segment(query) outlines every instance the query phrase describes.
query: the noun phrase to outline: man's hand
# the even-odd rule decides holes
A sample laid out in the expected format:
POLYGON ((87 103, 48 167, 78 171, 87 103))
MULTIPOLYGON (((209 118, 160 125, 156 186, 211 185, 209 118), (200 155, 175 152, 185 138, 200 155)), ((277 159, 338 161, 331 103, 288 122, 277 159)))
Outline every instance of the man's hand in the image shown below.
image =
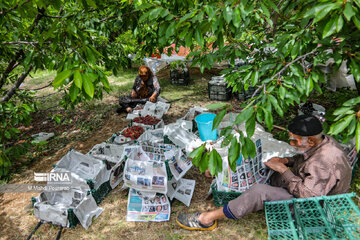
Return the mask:
POLYGON ((131 95, 132 99, 135 99, 137 96, 136 90, 135 92, 133 89, 131 95))
POLYGON ((282 174, 283 173, 288 169, 285 164, 289 161, 287 160, 289 159, 285 158, 274 157, 272 158, 266 162, 264 164, 271 169, 278 172, 282 174))
POLYGON ((155 103, 157 98, 156 94, 153 94, 149 99, 149 101, 155 103))

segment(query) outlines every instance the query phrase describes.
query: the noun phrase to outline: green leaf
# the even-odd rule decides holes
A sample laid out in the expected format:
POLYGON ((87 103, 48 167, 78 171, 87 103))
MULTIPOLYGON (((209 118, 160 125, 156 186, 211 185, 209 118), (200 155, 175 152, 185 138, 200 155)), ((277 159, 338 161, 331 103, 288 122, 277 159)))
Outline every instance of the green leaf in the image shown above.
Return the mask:
POLYGON ((80 71, 76 70, 75 72, 74 70, 74 82, 76 86, 80 89, 82 88, 82 79, 80 71))
POLYGON ((302 77, 302 73, 300 69, 296 66, 294 65, 290 65, 290 69, 292 73, 294 73, 295 76, 302 77))
POLYGON ((195 39, 200 46, 203 46, 204 44, 204 39, 200 29, 198 27, 195 32, 195 39))
POLYGON ((15 134, 19 134, 20 132, 20 130, 16 128, 9 128, 9 131, 13 132, 15 134))
POLYGON ((8 139, 11 139, 11 136, 10 131, 9 133, 6 129, 4 132, 4 136, 8 139))
POLYGON ((238 124, 242 123, 242 122, 246 121, 253 115, 254 111, 253 107, 249 106, 251 107, 249 107, 238 114, 235 120, 235 123, 238 124))
POLYGON ((220 136, 228 136, 232 131, 232 127, 230 126, 227 127, 222 129, 220 133, 220 136))
POLYGON ((325 26, 325 28, 324 28, 322 37, 325 38, 332 35, 337 29, 337 22, 339 22, 335 20, 339 20, 337 18, 333 17, 332 17, 325 26))
POLYGON ((221 102, 215 102, 217 103, 212 103, 205 106, 205 108, 209 109, 210 110, 216 110, 226 108, 229 106, 227 103, 221 102))
POLYGON ((214 118, 212 130, 218 129, 217 128, 221 122, 226 113, 226 109, 224 109, 218 114, 217 114, 215 118, 214 118))
POLYGON ((86 3, 90 6, 94 8, 97 8, 95 1, 91 0, 86 0, 86 3))
POLYGON ((360 20, 355 16, 354 18, 353 16, 353 21, 356 27, 360 30, 360 20))
POLYGON ((192 40, 193 35, 193 31, 190 30, 186 36, 185 39, 185 44, 188 48, 189 47, 191 46, 193 41, 192 40))
POLYGON ((283 111, 280 106, 277 100, 273 95, 269 95, 269 98, 271 103, 274 107, 277 113, 282 117, 283 117, 283 111))
POLYGON ((232 19, 233 15, 233 11, 232 8, 231 8, 228 6, 224 9, 223 14, 224 18, 227 23, 229 24, 232 19))
POLYGON ((83 75, 83 87, 86 93, 86 94, 92 98, 93 98, 94 94, 94 86, 91 80, 91 79, 88 78, 88 74, 84 74, 86 75, 83 75))
POLYGON ((360 96, 359 96, 355 98, 353 98, 343 103, 343 106, 350 107, 350 106, 354 106, 359 103, 360 103, 360 96))
POLYGON ((95 81, 98 77, 98 75, 94 73, 90 72, 87 72, 85 73, 83 79, 85 77, 92 82, 96 82, 95 81))
POLYGON ((265 0, 266 5, 267 4, 272 8, 278 13, 279 13, 279 9, 278 8, 274 2, 270 0, 265 0))
POLYGON ((110 89, 109 81, 108 81, 107 77, 101 77, 100 80, 104 87, 108 89, 110 89))
POLYGON ((67 78, 72 74, 72 71, 70 70, 66 70, 59 73, 58 73, 54 80, 52 84, 54 87, 55 88, 56 88, 62 85, 67 78))
POLYGON ((334 135, 336 135, 342 132, 350 123, 354 118, 355 120, 355 115, 349 115, 343 118, 339 121, 334 124, 331 125, 329 132, 329 134, 334 135))
POLYGON ((149 19, 150 21, 159 17, 163 9, 164 8, 158 7, 153 9, 152 9, 149 14, 149 19))
POLYGON ((71 100, 73 103, 76 99, 79 92, 79 88, 74 84, 72 84, 69 90, 71 100))
POLYGON ((194 12, 191 12, 185 15, 180 19, 179 23, 181 23, 185 21, 195 15, 196 11, 192 11, 194 12))
POLYGON ((199 164, 199 169, 201 173, 203 173, 208 169, 209 165, 209 153, 207 152, 206 151, 203 155, 199 164))
POLYGON ((273 118, 271 114, 266 108, 262 108, 265 114, 265 123, 267 126, 270 132, 272 130, 273 124, 273 118))
POLYGON ((252 80, 252 86, 256 86, 256 85, 258 82, 259 76, 259 72, 258 71, 254 71, 252 75, 251 82, 252 80))
POLYGON ((170 38, 169 37, 174 35, 175 31, 175 26, 176 22, 172 22, 169 26, 166 31, 166 38, 170 38))
POLYGON ((228 150, 228 156, 229 164, 232 165, 234 161, 235 162, 236 162, 240 155, 240 144, 238 143, 236 138, 235 137, 231 140, 231 144, 229 149, 228 150))
POLYGON ((195 158, 201 156, 205 149, 205 144, 202 145, 192 151, 188 156, 188 158, 194 159, 195 158))
POLYGON ((336 32, 340 32, 343 26, 344 22, 344 21, 341 15, 339 15, 336 20, 336 32))
POLYGON ((139 19, 139 23, 142 23, 145 19, 146 21, 146 17, 147 19, 149 15, 150 15, 151 11, 150 11, 146 12, 146 13, 141 15, 139 19))
POLYGON ((216 153, 218 154, 216 150, 214 149, 210 152, 209 161, 209 170, 212 176, 214 176, 217 171, 218 166, 217 168, 217 166, 218 162, 216 157, 216 153))
POLYGON ((255 114, 254 114, 246 121, 245 125, 247 137, 252 137, 253 133, 254 135, 256 122, 255 118, 255 114))
POLYGON ((284 87, 282 86, 280 86, 279 91, 279 96, 281 100, 284 100, 286 91, 284 87))
POLYGON ((307 77, 309 78, 305 79, 306 83, 306 95, 309 96, 309 95, 313 89, 314 85, 313 84, 312 78, 311 77, 307 77))
POLYGON ((291 58, 294 59, 298 56, 299 51, 300 47, 300 41, 296 41, 296 42, 291 51, 291 58))
POLYGON ((350 2, 347 2, 345 6, 344 13, 343 11, 345 18, 348 20, 346 21, 350 21, 353 16, 355 15, 355 11, 353 10, 352 5, 350 2))
POLYGON ((357 120, 356 129, 355 139, 356 143, 356 148, 359 153, 360 149, 360 119, 357 120))
POLYGON ((169 10, 167 9, 162 9, 162 11, 160 15, 162 18, 167 17, 165 16, 169 15, 169 10))
POLYGON ((350 64, 351 72, 353 75, 356 81, 360 83, 360 68, 359 63, 356 62, 354 58, 352 58, 350 64))
POLYGON ((245 147, 248 155, 253 158, 256 156, 256 147, 254 143, 252 142, 250 138, 246 137, 245 140, 245 147))
POLYGON ((329 3, 324 5, 326 6, 323 9, 323 6, 319 7, 318 9, 322 8, 322 10, 319 10, 315 12, 315 18, 313 22, 313 24, 314 24, 321 20, 332 10, 336 8, 338 8, 342 5, 335 3, 329 3))
POLYGON ((241 15, 240 10, 239 8, 235 8, 233 18, 233 24, 236 28, 240 27, 241 19, 241 15))
POLYGON ((262 9, 264 14, 269 18, 270 18, 270 13, 267 7, 261 2, 260 3, 261 9, 262 9))
POLYGON ((212 19, 214 16, 215 12, 212 6, 210 5, 206 5, 204 8, 207 15, 208 15, 210 21, 211 19, 212 21, 212 19))

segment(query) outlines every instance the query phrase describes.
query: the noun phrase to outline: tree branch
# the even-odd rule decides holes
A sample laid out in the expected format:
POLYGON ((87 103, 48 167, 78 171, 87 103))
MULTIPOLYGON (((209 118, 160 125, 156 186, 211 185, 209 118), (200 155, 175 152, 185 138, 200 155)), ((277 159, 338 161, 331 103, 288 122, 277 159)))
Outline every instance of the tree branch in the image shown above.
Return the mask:
POLYGON ((37 91, 48 87, 52 85, 51 84, 50 82, 49 84, 42 87, 41 87, 34 89, 20 89, 19 87, 19 90, 33 91, 37 91))
POLYGON ((298 57, 291 62, 290 62, 283 67, 279 72, 272 77, 272 79, 276 78, 277 77, 281 76, 281 75, 289 66, 298 61, 301 59, 303 59, 310 55, 317 54, 317 51, 314 51, 307 53, 298 57))
POLYGON ((5 71, 4 71, 0 81, 0 89, 2 88, 5 83, 6 80, 11 71, 12 71, 20 64, 17 61, 23 53, 21 49, 15 56, 15 60, 14 58, 8 65, 5 71))
POLYGON ((42 16, 44 17, 51 18, 63 18, 63 16, 52 16, 43 14, 42 16))
MULTIPOLYGON (((37 41, 15 41, 11 42, 3 42, 2 45, 22 45, 20 44, 28 45, 32 45, 39 44, 39 42, 37 41)), ((48 42, 43 42, 46 43, 51 43, 51 41, 46 41, 48 42)))
POLYGON ((251 98, 255 97, 257 93, 262 89, 260 88, 265 88, 265 84, 263 84, 257 88, 252 95, 251 98))
MULTIPOLYGON (((15 6, 7 10, 5 10, 1 12, 0 11, 0 15, 4 15, 14 10, 19 7, 19 3, 18 2, 15 6)), ((22 6, 26 4, 26 3, 30 2, 30 0, 26 0, 23 4, 20 5, 22 6)))
POLYGON ((33 66, 30 66, 28 70, 21 75, 17 80, 16 82, 8 92, 0 101, 0 103, 1 103, 9 101, 21 84, 25 79, 30 72, 33 68, 33 66))
MULTIPOLYGON (((23 50, 19 50, 15 55, 14 59, 9 63, 0 80, 0 89, 2 88, 5 83, 7 78, 11 71, 12 71, 20 64, 18 61, 20 58, 24 53, 24 51, 23 50)), ((38 23, 42 17, 41 13, 45 12, 44 11, 44 9, 39 9, 39 13, 37 14, 33 23, 33 24, 29 30, 30 35, 34 30, 38 23)), ((26 1, 23 5, 27 3, 30 1, 26 1)), ((15 7, 14 8, 15 10, 15 7)))

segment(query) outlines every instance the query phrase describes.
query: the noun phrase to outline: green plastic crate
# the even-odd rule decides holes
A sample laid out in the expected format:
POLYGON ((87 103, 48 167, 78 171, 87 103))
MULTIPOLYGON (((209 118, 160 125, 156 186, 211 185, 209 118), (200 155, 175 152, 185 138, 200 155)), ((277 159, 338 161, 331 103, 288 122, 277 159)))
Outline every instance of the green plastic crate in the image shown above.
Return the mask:
POLYGON ((68 217, 70 228, 75 228, 78 223, 80 223, 79 219, 77 217, 74 213, 72 208, 68 208, 70 209, 67 209, 68 213, 68 217))
POLYGON ((107 181, 105 182, 99 186, 99 188, 95 190, 96 189, 92 189, 91 191, 91 195, 92 194, 97 204, 101 203, 101 202, 107 195, 112 189, 110 185, 110 181, 107 181))
POLYGON ((212 184, 214 185, 211 185, 212 192, 214 200, 215 205, 218 206, 222 206, 226 204, 230 201, 236 198, 242 194, 239 192, 232 192, 218 191, 216 185, 217 184, 212 184))
POLYGON ((265 202, 265 211, 268 229, 268 239, 360 239, 360 211, 351 198, 355 196, 355 193, 346 194, 308 198, 303 198, 281 201, 269 202, 265 202))
POLYGON ((166 168, 167 176, 168 181, 171 181, 173 177, 173 176, 170 169, 169 164, 169 160, 165 160, 165 164, 166 168))

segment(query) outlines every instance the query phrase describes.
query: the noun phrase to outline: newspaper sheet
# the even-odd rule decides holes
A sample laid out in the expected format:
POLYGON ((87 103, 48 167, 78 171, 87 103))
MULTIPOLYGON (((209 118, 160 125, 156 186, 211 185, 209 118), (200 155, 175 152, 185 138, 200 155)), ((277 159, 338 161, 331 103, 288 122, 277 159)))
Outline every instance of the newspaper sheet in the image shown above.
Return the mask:
POLYGON ((236 172, 233 172, 227 162, 227 157, 223 158, 223 171, 218 174, 217 180, 217 184, 218 190, 223 191, 228 191, 243 192, 250 188, 253 184, 258 183, 266 183, 269 175, 269 171, 262 162, 262 142, 260 138, 255 141, 256 149, 256 157, 252 158, 243 159, 241 155, 237 162, 236 172))
POLYGON ((182 182, 180 181, 178 181, 174 178, 173 178, 169 181, 168 182, 168 188, 167 195, 171 201, 172 199, 173 201, 174 196, 176 192, 179 188, 180 187, 182 182))
POLYGON ((170 218, 171 211, 171 207, 168 199, 166 195, 162 194, 157 194, 154 198, 150 199, 146 197, 140 192, 130 188, 129 193, 127 209, 127 221, 137 221, 142 222, 153 221, 157 222, 168 221, 170 218))
POLYGON ((150 159, 150 160, 157 161, 164 161, 166 160, 174 157, 174 154, 171 154, 176 150, 177 150, 176 146, 170 144, 166 144, 151 142, 148 141, 143 143, 142 144, 141 146, 142 148, 150 159))
POLYGON ((179 180, 181 181, 180 187, 179 187, 174 196, 177 199, 182 202, 187 206, 189 207, 193 194, 195 186, 195 180, 183 179, 179 180))
MULTIPOLYGON (((182 178, 185 174, 192 166, 192 161, 187 158, 185 154, 183 154, 182 150, 178 149, 175 153, 174 151, 174 157, 167 159, 170 159, 168 164, 171 172, 176 180, 178 180, 182 178)), ((166 153, 170 155, 171 152, 166 153)))
POLYGON ((166 194, 167 190, 167 178, 166 167, 164 162, 148 161, 144 161, 134 160, 130 158, 126 161, 124 173, 124 181, 127 186, 135 189, 140 191, 149 192, 156 192, 166 194))

